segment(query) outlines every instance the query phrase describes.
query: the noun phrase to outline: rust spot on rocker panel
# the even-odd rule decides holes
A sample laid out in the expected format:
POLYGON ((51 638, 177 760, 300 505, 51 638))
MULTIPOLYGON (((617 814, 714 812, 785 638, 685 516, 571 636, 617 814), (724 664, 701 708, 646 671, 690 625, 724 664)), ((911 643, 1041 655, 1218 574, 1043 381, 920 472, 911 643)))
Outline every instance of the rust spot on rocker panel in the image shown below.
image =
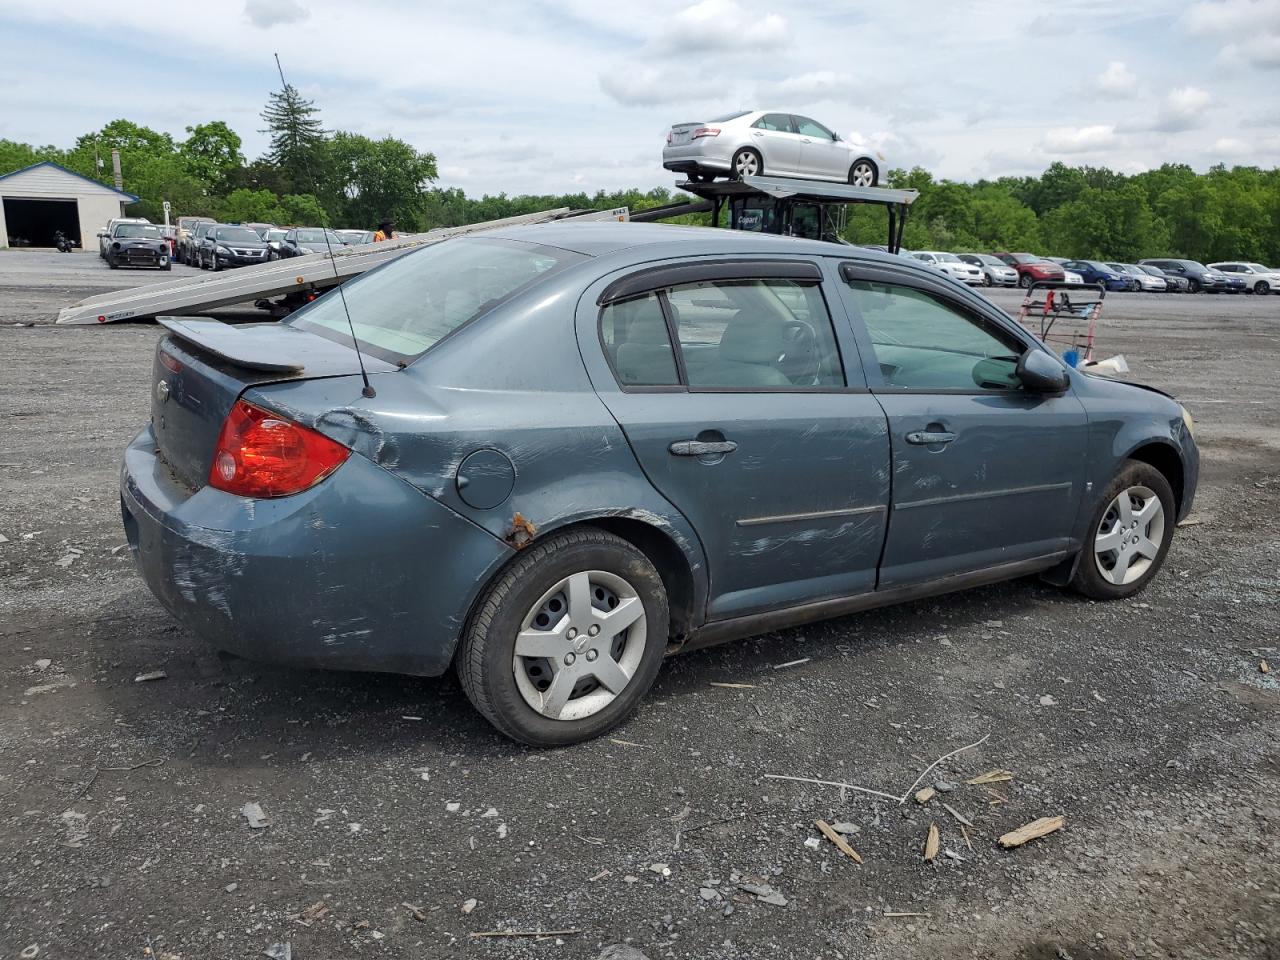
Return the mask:
POLYGON ((517 550, 521 550, 532 542, 538 530, 534 524, 523 517, 521 513, 517 512, 513 516, 511 528, 504 538, 505 542, 517 550))

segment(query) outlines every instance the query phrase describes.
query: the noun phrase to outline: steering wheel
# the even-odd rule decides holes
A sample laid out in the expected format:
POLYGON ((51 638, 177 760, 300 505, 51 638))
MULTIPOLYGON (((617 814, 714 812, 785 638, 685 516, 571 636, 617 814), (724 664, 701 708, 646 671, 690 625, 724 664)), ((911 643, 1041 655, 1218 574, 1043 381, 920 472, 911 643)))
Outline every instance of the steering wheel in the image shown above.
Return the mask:
POLYGON ((783 348, 778 360, 778 366, 787 377, 797 386, 818 384, 820 377, 820 361, 816 335, 811 325, 798 319, 785 322, 782 338, 783 348))

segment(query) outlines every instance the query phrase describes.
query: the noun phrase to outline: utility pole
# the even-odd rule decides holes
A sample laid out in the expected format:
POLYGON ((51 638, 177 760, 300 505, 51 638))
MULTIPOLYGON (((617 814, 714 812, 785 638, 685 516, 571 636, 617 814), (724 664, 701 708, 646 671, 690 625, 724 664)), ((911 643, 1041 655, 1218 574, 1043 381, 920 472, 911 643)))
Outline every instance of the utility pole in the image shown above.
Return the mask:
POLYGON ((117 190, 123 190, 123 182, 121 166, 120 153, 118 149, 112 149, 111 155, 112 159, 113 176, 114 184, 117 190))

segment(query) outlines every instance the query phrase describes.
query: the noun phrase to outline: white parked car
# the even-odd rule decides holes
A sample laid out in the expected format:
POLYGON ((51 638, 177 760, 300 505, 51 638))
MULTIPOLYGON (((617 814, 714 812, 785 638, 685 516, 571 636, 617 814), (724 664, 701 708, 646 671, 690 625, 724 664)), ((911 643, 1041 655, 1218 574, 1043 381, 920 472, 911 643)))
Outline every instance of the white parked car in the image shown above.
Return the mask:
POLYGON ((942 272, 958 280, 971 285, 981 285, 983 281, 983 272, 979 267, 964 261, 954 254, 934 251, 919 251, 911 253, 912 257, 927 263, 942 272))
POLYGON ((959 259, 978 268, 982 274, 984 286, 1016 286, 1018 282, 1018 272, 995 256, 988 254, 958 254, 959 259))
POLYGON ((884 164, 883 156, 860 145, 849 142, 813 119, 796 114, 760 111, 741 111, 708 120, 680 123, 671 126, 663 153, 664 168, 689 175, 694 180, 709 181, 720 175, 736 180, 746 176, 762 175, 835 181, 870 187, 879 184, 884 164))
POLYGON ((1263 295, 1274 292, 1280 293, 1280 272, 1258 263, 1237 261, 1216 263, 1206 265, 1211 269, 1216 269, 1231 276, 1244 280, 1247 291, 1263 295))
POLYGON ((1079 285, 1083 285, 1084 281, 1082 275, 1064 267, 1063 270, 1064 273, 1063 282, 1068 284, 1079 285))
POLYGON ((1168 288, 1168 283, 1165 279, 1148 273, 1136 265, 1113 262, 1107 262, 1106 265, 1117 272, 1133 277, 1138 283, 1138 289, 1142 292, 1166 292, 1168 288))

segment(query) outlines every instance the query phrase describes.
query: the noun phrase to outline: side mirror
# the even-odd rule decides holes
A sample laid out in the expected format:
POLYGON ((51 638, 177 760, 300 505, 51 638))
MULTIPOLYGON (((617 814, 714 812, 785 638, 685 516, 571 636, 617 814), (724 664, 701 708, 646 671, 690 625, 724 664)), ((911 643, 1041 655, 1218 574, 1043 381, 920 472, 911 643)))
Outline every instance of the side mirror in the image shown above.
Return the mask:
POLYGON ((1069 377, 1061 363, 1043 351, 1032 348, 1023 353, 1019 359, 1016 368, 1016 375, 1024 387, 1033 392, 1056 393, 1064 391, 1069 385, 1069 377))

